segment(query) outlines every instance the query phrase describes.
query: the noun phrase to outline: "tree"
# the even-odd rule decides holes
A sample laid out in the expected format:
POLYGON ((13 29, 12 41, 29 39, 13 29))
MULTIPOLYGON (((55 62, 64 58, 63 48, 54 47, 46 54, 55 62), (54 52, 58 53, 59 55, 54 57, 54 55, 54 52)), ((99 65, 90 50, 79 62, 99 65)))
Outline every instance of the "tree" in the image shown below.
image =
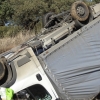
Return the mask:
POLYGON ((93 0, 94 2, 99 3, 100 3, 100 0, 93 0))
POLYGON ((38 19, 36 18, 40 16, 47 11, 48 7, 47 9, 47 4, 41 0, 16 0, 18 1, 14 0, 10 0, 11 3, 13 8, 14 8, 14 13, 13 17, 14 21, 15 21, 19 24, 23 26, 23 27, 27 29, 31 29, 34 28, 35 20, 38 19))
POLYGON ((0 25, 3 25, 4 26, 8 19, 9 21, 11 19, 14 12, 14 11, 10 4, 8 0, 0 0, 0 25))
POLYGON ((55 11, 57 13, 64 11, 69 10, 72 4, 75 0, 49 0, 48 5, 49 11, 55 11), (50 3, 50 4, 49 5, 49 3, 50 3))

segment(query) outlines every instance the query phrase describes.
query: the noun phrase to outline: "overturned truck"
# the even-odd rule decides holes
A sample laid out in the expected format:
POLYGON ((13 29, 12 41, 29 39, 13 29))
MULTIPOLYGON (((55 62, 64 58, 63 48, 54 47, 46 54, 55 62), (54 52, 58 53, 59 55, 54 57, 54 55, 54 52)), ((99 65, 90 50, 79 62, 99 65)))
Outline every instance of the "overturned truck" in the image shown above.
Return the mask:
POLYGON ((0 86, 3 87, 9 87, 14 90, 14 99, 39 100, 86 100, 99 99, 98 95, 100 91, 100 29, 99 31, 100 25, 100 4, 98 4, 88 7, 84 2, 78 1, 74 3, 73 2, 71 9, 71 11, 67 11, 59 14, 50 13, 52 12, 46 14, 43 19, 44 23, 44 27, 41 31, 40 34, 19 46, 8 51, 0 55, 0 86))

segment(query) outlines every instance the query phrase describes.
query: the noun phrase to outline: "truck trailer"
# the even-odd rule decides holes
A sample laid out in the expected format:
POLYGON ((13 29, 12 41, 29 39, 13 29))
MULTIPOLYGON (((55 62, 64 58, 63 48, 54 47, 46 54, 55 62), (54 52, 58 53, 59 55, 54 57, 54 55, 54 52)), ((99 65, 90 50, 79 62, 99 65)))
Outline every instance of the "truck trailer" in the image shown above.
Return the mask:
POLYGON ((12 49, 0 55, 0 87, 3 87, 10 88, 14 91, 14 95, 13 99, 16 100, 22 99, 29 100, 84 100, 95 100, 100 99, 98 95, 100 92, 100 29, 99 31, 100 25, 100 3, 91 6, 87 6, 84 2, 80 1, 77 1, 72 4, 71 10, 59 14, 55 14, 51 12, 47 13, 44 17, 43 19, 44 23, 44 27, 38 35, 15 48, 12 49))

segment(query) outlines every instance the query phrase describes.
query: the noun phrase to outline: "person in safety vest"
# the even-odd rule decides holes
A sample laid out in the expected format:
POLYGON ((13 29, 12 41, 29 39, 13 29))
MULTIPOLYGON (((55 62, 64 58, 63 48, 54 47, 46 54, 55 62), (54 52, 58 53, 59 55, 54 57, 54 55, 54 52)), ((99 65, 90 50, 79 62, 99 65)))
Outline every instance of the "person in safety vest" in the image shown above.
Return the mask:
POLYGON ((14 93, 14 91, 12 89, 8 88, 0 87, 0 100, 12 100, 14 93))

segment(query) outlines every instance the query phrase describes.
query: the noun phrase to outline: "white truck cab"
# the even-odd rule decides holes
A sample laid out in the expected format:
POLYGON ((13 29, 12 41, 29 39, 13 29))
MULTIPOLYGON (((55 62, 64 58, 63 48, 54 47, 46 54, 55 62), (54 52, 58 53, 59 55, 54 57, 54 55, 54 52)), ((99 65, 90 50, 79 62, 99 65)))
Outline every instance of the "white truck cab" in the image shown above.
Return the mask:
MULTIPOLYGON (((39 100, 47 98, 50 98, 47 100, 55 100, 59 97, 58 96, 51 83, 45 73, 41 65, 36 56, 32 50, 32 48, 28 47, 30 48, 27 48, 18 54, 18 57, 12 61, 13 64, 11 65, 15 66, 16 72, 17 74, 15 83, 10 87, 10 88, 14 90, 15 93, 18 93, 19 91, 21 92, 26 91, 25 93, 32 97, 33 99, 33 100, 37 98, 41 98, 39 100)), ((29 97, 25 99, 31 98, 29 97)))

